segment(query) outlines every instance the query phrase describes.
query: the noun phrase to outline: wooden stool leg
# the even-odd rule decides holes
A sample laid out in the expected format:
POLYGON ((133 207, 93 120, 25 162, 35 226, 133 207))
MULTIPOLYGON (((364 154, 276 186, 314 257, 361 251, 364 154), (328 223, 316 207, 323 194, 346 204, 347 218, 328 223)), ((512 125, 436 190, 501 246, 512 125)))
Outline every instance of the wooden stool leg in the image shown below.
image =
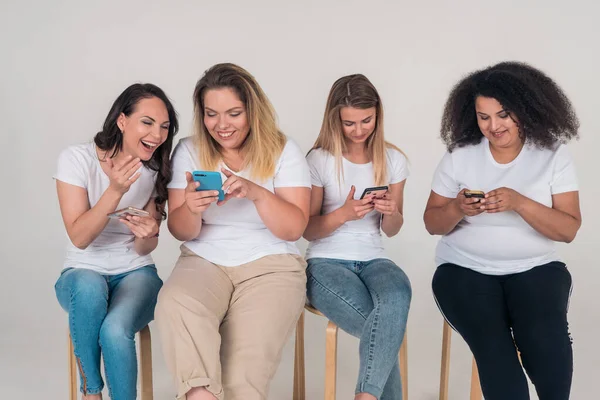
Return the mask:
POLYGON ((442 347, 441 368, 440 383, 439 400, 449 400, 448 384, 449 385, 450 360, 451 340, 451 328, 448 323, 444 320, 443 330, 442 347))
POLYGON ((77 386, 78 388, 77 379, 77 362, 74 353, 74 349, 72 341, 70 334, 68 336, 68 352, 69 386, 69 400, 77 400, 77 391, 78 393, 77 386))
POLYGON ((399 354, 399 362, 400 372, 402 387, 402 400, 408 400, 408 366, 407 343, 407 330, 405 333, 399 354))
POLYGON ((140 367, 141 387, 141 400, 153 400, 153 387, 152 364, 151 334, 148 325, 139 332, 140 340, 140 361, 141 369, 140 367))
POLYGON ((326 329, 326 348, 325 383, 325 400, 336 400, 336 379, 337 367, 336 363, 337 359, 337 341, 338 327, 330 321, 326 329))
POLYGON ((477 366, 475 359, 473 358, 472 366, 471 389, 470 396, 470 400, 482 400, 482 393, 480 383, 477 366))
POLYGON ((304 348, 304 322, 305 314, 303 310, 297 322, 296 330, 294 366, 293 400, 305 400, 305 362, 304 355, 305 357, 304 348))

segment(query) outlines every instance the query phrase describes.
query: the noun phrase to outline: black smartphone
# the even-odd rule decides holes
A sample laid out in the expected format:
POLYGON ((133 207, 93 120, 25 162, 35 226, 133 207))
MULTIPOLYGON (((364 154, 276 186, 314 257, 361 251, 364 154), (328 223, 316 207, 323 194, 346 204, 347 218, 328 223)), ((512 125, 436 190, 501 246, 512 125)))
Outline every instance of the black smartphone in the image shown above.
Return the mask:
POLYGON ((466 198, 477 198, 481 199, 485 198, 485 194, 483 191, 475 190, 465 190, 464 194, 466 198))
POLYGON ((377 198, 377 199, 381 198, 386 194, 388 190, 388 186, 380 186, 376 187, 371 187, 364 189, 364 190, 360 198, 360 199, 364 199, 366 197, 377 198))

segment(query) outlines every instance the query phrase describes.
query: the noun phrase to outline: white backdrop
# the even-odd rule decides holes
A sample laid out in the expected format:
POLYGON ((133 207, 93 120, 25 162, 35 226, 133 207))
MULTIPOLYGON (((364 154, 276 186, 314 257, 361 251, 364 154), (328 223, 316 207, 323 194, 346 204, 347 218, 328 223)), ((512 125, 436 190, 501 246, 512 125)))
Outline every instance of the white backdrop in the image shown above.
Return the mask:
MULTIPOLYGON (((329 87, 339 76, 359 72, 366 74, 380 91, 386 109, 386 137, 406 151, 413 170, 405 191, 405 225, 399 235, 387 242, 390 254, 406 271, 413 284, 413 300, 409 321, 409 393, 410 399, 437 400, 440 360, 442 319, 433 300, 429 283, 434 272, 433 255, 436 238, 428 235, 421 220, 433 171, 444 150, 438 136, 442 106, 452 85, 466 73, 502 60, 521 60, 543 69, 565 89, 579 113, 582 139, 570 146, 578 167, 584 223, 575 242, 560 249, 575 279, 569 317, 575 352, 574 399, 596 399, 599 357, 600 317, 597 310, 600 273, 595 252, 600 194, 596 172, 599 124, 598 113, 600 31, 596 21, 600 8, 595 1, 560 1, 448 2, 441 0, 417 2, 305 1, 287 5, 277 1, 114 1, 90 2, 81 1, 1 0, 0 9, 0 115, 3 150, 0 157, 2 185, 0 200, 5 217, 0 232, 1 267, 0 316, 0 398, 64 399, 67 395, 66 316, 56 301, 53 286, 61 269, 65 236, 51 177, 61 148, 90 139, 98 131, 115 97, 135 80, 160 85, 172 99, 180 115, 182 138, 191 132, 193 86, 204 70, 218 62, 237 62, 254 74, 276 107, 282 129, 308 151, 318 132, 329 87)), ((307 398, 322 398, 323 388, 325 319, 309 315, 306 328, 307 398)), ((341 333, 339 347, 338 398, 352 398, 357 372, 357 340, 341 333)), ((454 334, 451 382, 451 399, 467 399, 471 363, 467 346, 454 334)), ((271 389, 269 399, 292 399, 293 343, 290 339, 271 389)), ((154 257, 162 278, 167 279, 178 254, 178 244, 165 229, 154 257)), ((155 393, 156 399, 173 399, 173 391, 157 339, 154 343, 155 393)))

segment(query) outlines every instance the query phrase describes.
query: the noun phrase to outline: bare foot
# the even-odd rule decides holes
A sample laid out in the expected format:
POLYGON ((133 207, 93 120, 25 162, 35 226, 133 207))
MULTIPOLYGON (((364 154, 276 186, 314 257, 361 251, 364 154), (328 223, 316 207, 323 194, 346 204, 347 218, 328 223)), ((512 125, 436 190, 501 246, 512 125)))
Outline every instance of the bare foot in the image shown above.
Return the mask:
POLYGON ((368 393, 357 393, 354 400, 376 400, 378 399, 374 396, 368 393))
POLYGON ((217 398, 210 392, 204 387, 196 387, 192 389, 186 394, 186 400, 217 400, 217 398))

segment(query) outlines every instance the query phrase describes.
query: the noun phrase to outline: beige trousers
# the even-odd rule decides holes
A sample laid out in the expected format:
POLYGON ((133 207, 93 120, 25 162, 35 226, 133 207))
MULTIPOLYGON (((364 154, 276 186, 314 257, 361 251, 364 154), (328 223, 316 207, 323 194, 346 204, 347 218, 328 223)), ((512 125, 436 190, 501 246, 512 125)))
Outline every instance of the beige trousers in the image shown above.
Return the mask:
POLYGON ((205 387, 220 400, 267 400, 269 384, 279 364, 283 347, 292 333, 305 302, 305 262, 301 257, 289 254, 271 255, 237 267, 225 267, 208 262, 182 245, 182 253, 172 273, 159 293, 155 316, 167 365, 176 382, 178 399, 185 399, 188 391, 195 387, 205 387))

